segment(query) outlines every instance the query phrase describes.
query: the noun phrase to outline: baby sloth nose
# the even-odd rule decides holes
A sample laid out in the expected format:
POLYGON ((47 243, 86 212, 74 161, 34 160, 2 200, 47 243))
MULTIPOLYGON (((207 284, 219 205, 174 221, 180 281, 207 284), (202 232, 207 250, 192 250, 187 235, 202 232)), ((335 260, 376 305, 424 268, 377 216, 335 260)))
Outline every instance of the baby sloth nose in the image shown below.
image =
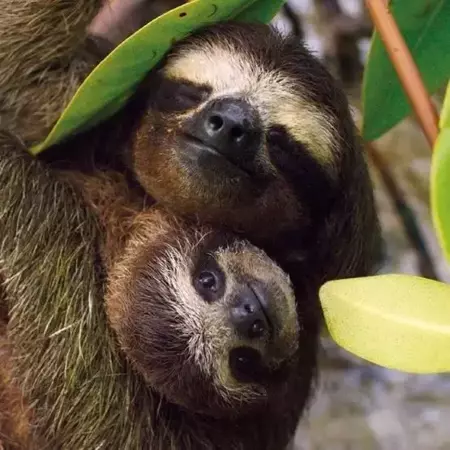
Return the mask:
POLYGON ((264 305, 267 299, 260 297, 265 295, 261 292, 256 292, 251 286, 246 285, 231 309, 231 321, 240 336, 245 339, 257 339, 271 336, 272 327, 264 305))
POLYGON ((212 102, 202 113, 200 128, 203 142, 213 148, 224 156, 236 160, 253 159, 259 149, 261 137, 261 132, 259 129, 256 111, 244 100, 232 99, 223 99, 212 102))

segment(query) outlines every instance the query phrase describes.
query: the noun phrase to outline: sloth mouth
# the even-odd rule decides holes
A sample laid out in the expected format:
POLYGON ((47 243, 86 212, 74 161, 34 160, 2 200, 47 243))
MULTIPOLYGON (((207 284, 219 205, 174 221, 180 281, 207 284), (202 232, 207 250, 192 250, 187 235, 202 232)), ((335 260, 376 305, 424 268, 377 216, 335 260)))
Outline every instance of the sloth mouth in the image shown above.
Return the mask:
POLYGON ((224 163, 231 169, 235 172, 239 172, 241 176, 242 175, 249 177, 253 176, 252 175, 249 170, 243 167, 232 160, 219 151, 214 147, 205 143, 204 141, 197 137, 187 133, 184 133, 183 136, 184 140, 191 146, 214 157, 223 164, 224 163))

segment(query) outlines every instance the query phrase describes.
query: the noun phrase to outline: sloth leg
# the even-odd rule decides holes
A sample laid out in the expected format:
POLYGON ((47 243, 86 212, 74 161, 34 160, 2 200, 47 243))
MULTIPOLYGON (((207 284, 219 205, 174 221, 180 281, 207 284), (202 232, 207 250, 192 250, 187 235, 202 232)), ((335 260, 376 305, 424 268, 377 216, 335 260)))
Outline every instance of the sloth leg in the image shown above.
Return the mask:
POLYGON ((27 141, 27 145, 32 145, 45 137, 80 84, 96 63, 96 59, 88 55, 84 48, 87 27, 101 7, 101 0, 77 0, 65 1, 43 0, 0 0, 0 126, 11 130, 27 141))

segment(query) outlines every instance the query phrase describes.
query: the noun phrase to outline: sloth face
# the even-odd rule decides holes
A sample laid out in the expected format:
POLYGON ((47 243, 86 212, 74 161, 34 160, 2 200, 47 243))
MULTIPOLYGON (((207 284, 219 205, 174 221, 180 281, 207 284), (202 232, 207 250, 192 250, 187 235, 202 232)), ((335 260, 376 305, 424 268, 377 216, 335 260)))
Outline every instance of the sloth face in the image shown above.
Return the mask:
POLYGON ((247 243, 208 229, 193 229, 175 222, 167 223, 156 232, 154 214, 150 218, 143 213, 121 261, 111 271, 106 304, 111 325, 116 332, 122 349, 133 365, 151 387, 172 402, 188 409, 212 415, 239 414, 269 402, 271 397, 283 397, 290 377, 299 377, 297 364, 300 332, 294 296, 288 276, 261 251, 247 243))
MULTIPOLYGON (((267 26, 222 24, 207 29, 176 45, 159 70, 153 71, 146 83, 151 91, 145 116, 139 128, 132 150, 133 169, 144 188, 157 199, 175 210, 195 214, 214 223, 228 222, 239 230, 272 233, 281 229, 298 228, 309 224, 314 213, 326 209, 338 177, 337 173, 347 134, 351 135, 351 121, 345 99, 325 70, 298 42, 280 36, 267 26), (276 216, 276 222, 267 227, 261 226, 261 220, 276 216)), ((352 146, 351 138, 346 142, 352 146)))

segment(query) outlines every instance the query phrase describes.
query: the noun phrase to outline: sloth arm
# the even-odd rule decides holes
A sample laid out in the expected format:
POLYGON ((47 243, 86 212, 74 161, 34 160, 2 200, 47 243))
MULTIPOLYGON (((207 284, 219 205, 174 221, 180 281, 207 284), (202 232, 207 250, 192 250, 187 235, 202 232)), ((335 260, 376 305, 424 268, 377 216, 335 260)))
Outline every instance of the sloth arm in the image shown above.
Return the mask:
POLYGON ((30 156, 19 142, 7 132, 0 131, 0 266, 4 279, 8 302, 15 298, 18 303, 23 299, 34 299, 38 304, 44 297, 54 300, 61 296, 85 297, 95 286, 95 270, 97 225, 95 220, 83 203, 80 197, 70 184, 61 179, 41 162, 30 156))
POLYGON ((26 140, 28 145, 36 144, 45 138, 85 78, 99 62, 125 38, 153 18, 183 2, 179 0, 115 0, 113 10, 109 0, 73 0, 67 1, 35 0, 31 1, 15 0, 0 0, 2 11, 0 15, 0 105, 0 121, 3 127, 9 128, 26 140), (132 4, 132 8, 116 7, 122 5, 132 4))
POLYGON ((45 319, 34 337, 49 335, 60 323, 51 323, 52 313, 58 306, 67 312, 67 317, 81 317, 74 312, 77 304, 80 311, 86 308, 87 300, 96 289, 96 222, 70 184, 62 180, 42 163, 29 155, 19 141, 9 133, 0 130, 0 282, 0 308, 3 314, 0 333, 0 444, 12 449, 33 449, 44 448, 39 444, 40 438, 31 433, 29 411, 21 389, 12 382, 15 378, 11 355, 15 351, 17 337, 19 344, 18 353, 28 355, 25 364, 29 364, 31 351, 38 353, 46 350, 40 339, 30 339, 28 331, 33 318, 41 316, 45 319))

